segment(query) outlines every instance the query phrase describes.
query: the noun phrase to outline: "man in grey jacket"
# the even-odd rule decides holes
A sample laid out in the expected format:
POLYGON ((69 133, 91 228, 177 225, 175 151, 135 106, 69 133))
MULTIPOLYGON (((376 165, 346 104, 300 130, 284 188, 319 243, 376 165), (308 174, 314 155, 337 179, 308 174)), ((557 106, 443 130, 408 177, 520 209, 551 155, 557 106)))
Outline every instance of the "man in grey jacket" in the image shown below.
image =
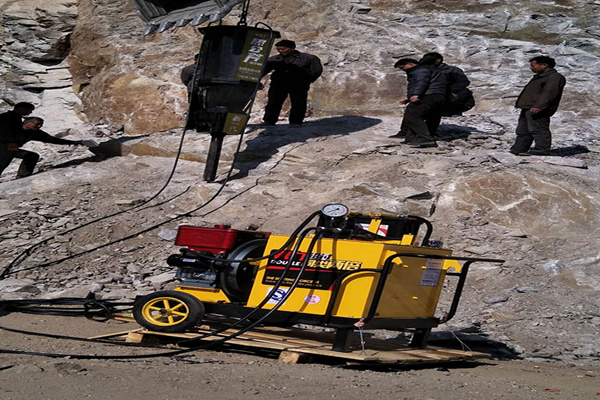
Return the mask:
POLYGON ((516 132, 516 139, 509 151, 516 155, 546 155, 550 154, 551 145, 550 118, 557 111, 566 81, 565 77, 554 69, 556 63, 553 58, 546 56, 538 56, 530 59, 530 70, 536 74, 523 89, 517 99, 515 107, 521 109, 516 132), (535 147, 530 147, 535 141, 535 147))
POLYGON ((433 138, 436 132, 430 132, 428 121, 435 119, 439 120, 443 105, 446 98, 446 80, 441 70, 429 65, 420 65, 417 60, 406 58, 397 61, 393 67, 406 71, 407 77, 407 97, 401 100, 401 104, 407 104, 402 121, 400 132, 392 137, 397 138, 405 137, 405 143, 412 147, 419 148, 438 147, 433 138))

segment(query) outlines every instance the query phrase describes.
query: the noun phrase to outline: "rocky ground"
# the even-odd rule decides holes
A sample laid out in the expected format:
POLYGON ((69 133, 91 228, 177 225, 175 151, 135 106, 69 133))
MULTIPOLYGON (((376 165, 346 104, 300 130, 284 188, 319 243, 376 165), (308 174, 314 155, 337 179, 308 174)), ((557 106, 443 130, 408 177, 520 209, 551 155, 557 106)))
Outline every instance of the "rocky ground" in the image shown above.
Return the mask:
MULTIPOLYGON (((503 258, 505 264, 474 264, 456 317, 433 334, 447 346, 461 346, 454 336, 471 348, 490 352, 497 359, 483 365, 406 370, 343 370, 323 365, 281 365, 271 358, 202 350, 182 359, 119 362, 111 361, 60 360, 4 354, 0 362, 5 398, 74 398, 73 387, 78 395, 127 393, 132 399, 150 393, 167 398, 187 398, 196 390, 208 390, 214 398, 265 397, 275 391, 281 396, 301 398, 358 397, 401 398, 443 398, 449 389, 456 398, 593 398, 600 389, 599 298, 597 228, 599 157, 595 140, 556 134, 553 157, 514 157, 506 151, 512 141, 511 122, 475 114, 443 121, 438 149, 415 150, 387 137, 397 131, 399 118, 342 116, 309 120, 301 129, 289 129, 286 123, 265 129, 251 123, 229 181, 225 179, 238 142, 233 136, 226 139, 217 180, 211 184, 201 180, 208 137, 187 131, 177 169, 169 181, 182 131, 169 131, 149 136, 128 137, 106 125, 92 128, 103 152, 36 144, 30 146, 43 154, 39 172, 26 179, 12 180, 17 165, 12 165, 0 180, 0 212, 2 268, 10 268, 0 287, 2 299, 95 296, 100 299, 132 299, 138 295, 173 286, 174 270, 165 263, 166 256, 178 251, 172 242, 178 224, 206 226, 225 223, 240 230, 253 223, 275 233, 290 233, 306 216, 326 203, 339 200, 358 212, 424 215, 434 223, 434 239, 441 240, 458 255, 503 258), (167 376, 169 390, 152 382, 155 376, 167 376), (153 199, 168 181, 168 186, 153 199)), ((0 318, 0 326, 86 336, 129 329, 116 322, 101 324, 66 318, 11 314, 0 318)), ((122 354, 132 350, 74 343, 2 332, 2 347, 48 352, 122 354)), ((448 309, 447 294, 440 301, 438 316, 448 309)), ((398 333, 385 331, 384 336, 393 339, 398 333)))
MULTIPOLYGON (((491 360, 484 363, 430 366, 423 368, 406 367, 390 368, 348 368, 341 365, 316 363, 291 365, 282 363, 268 355, 243 352, 204 350, 169 358, 115 360, 78 360, 66 358, 51 358, 4 354, 0 356, 0 392, 5 400, 45 399, 52 400, 72 400, 84 398, 125 398, 136 400, 151 397, 167 399, 190 399, 207 396, 213 399, 226 400, 244 398, 265 399, 274 397, 296 399, 396 399, 409 400, 436 399, 500 399, 523 400, 554 399, 595 399, 599 390, 600 367, 591 365, 576 365, 543 361, 507 361, 491 360)), ((119 322, 99 323, 80 318, 11 314, 0 319, 0 325, 38 332, 47 332, 84 337, 127 330, 135 327, 119 322)), ((108 355, 145 354, 156 352, 156 349, 127 348, 28 336, 2 331, 2 348, 27 348, 34 351, 108 355)))
MULTIPOLYGON (((362 0, 252 1, 249 25, 262 21, 322 59, 326 71, 311 89, 310 120, 300 129, 289 130, 286 123, 264 130, 255 113, 230 178, 226 178, 238 141, 227 137, 216 182, 201 182, 207 137, 187 132, 176 171, 170 180, 187 106, 185 89, 178 79, 181 68, 190 63, 202 39, 191 26, 144 37, 144 26, 127 0, 0 0, 0 109, 6 112, 10 102, 31 101, 49 132, 73 139, 93 139, 102 144, 96 151, 31 143, 27 146, 43 154, 38 174, 14 181, 15 164, 0 179, 0 271, 7 275, 0 282, 0 300, 68 296, 130 301, 136 296, 176 285, 165 257, 177 251, 172 240, 179 224, 228 224, 241 230, 252 223, 274 233, 290 233, 305 217, 329 201, 341 201, 357 212, 421 215, 435 223, 434 236, 458 255, 501 258, 504 264, 474 264, 456 316, 433 333, 437 344, 488 351, 494 358, 490 363, 423 369, 351 370, 323 364, 283 365, 264 355, 203 351, 181 358, 118 361, 59 359, 3 354, 0 358, 2 398, 79 399, 83 397, 190 398, 207 393, 217 399, 250 397, 435 399, 448 398, 559 399, 596 398, 599 391, 600 263, 600 180, 596 70, 599 65, 598 1, 508 2, 495 0, 465 1, 362 0), (427 51, 440 51, 449 63, 465 69, 478 104, 466 117, 444 119, 438 148, 419 152, 389 138, 401 124, 397 101, 405 87, 405 76, 391 67, 398 58, 420 56, 427 51), (537 54, 551 54, 568 82, 559 112, 553 117, 554 155, 547 157, 516 157, 508 153, 518 115, 511 109, 518 92, 531 76, 526 61, 537 54)), ((82 319, 11 313, 0 318, 0 326, 86 337, 133 328, 113 320, 103 324, 82 319)), ((0 348, 66 353, 127 354, 141 350, 1 332, 0 348)), ((448 310, 449 285, 444 290, 437 315, 448 310)), ((266 92, 260 92, 254 107, 258 110, 265 104, 266 92)), ((384 331, 373 333, 392 340, 399 333, 384 331)), ((236 10, 225 23, 235 25, 240 10, 236 10)))

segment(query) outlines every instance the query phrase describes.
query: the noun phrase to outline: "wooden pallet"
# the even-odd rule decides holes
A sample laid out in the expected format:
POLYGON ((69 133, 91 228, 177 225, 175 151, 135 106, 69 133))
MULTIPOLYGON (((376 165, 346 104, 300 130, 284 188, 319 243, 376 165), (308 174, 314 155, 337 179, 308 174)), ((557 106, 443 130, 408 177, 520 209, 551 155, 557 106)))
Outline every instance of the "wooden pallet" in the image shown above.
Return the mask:
MULTIPOLYGON (((229 347, 234 346, 246 349, 279 351, 279 361, 292 364, 306 362, 319 358, 333 358, 349 364, 380 364, 384 365, 397 364, 408 365, 473 361, 485 359, 489 359, 489 354, 434 347, 427 347, 423 349, 415 348, 385 340, 370 338, 365 338, 363 346, 356 332, 350 347, 352 351, 346 352, 335 351, 331 349, 334 338, 333 333, 312 331, 295 328, 261 327, 247 332, 226 342, 229 347)), ((168 343, 175 347, 195 346, 217 340, 238 332, 238 329, 228 329, 215 336, 200 337, 215 331, 219 326, 211 325, 206 325, 185 333, 163 333, 139 329, 101 336, 95 338, 124 338, 128 342, 147 342, 168 343), (200 341, 190 342, 198 337, 200 341)))

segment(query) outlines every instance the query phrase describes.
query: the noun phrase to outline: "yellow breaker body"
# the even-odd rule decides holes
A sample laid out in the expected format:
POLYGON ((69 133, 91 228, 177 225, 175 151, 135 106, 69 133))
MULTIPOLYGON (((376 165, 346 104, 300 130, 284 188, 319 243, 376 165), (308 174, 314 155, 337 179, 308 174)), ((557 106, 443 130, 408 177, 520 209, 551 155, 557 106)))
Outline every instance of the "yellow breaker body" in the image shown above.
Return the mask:
MULTIPOLYGON (((295 289, 280 307, 280 311, 298 312, 310 314, 324 315, 331 300, 333 286, 336 280, 344 276, 332 310, 332 317, 359 319, 366 317, 372 302, 377 284, 381 278, 381 270, 387 258, 398 253, 427 253, 439 256, 450 256, 452 251, 440 249, 425 249, 395 242, 348 240, 325 238, 319 239, 311 254, 306 253, 311 239, 304 239, 277 293, 271 292, 284 273, 292 251, 275 252, 290 238, 284 235, 270 235, 265 254, 275 253, 270 259, 261 261, 247 305, 256 308, 266 297, 271 298, 262 308, 272 308, 287 291, 297 277, 303 262, 308 258, 305 269, 295 289)), ((377 308, 375 318, 433 318, 447 269, 461 267, 456 261, 411 257, 405 256, 394 261, 377 308)))

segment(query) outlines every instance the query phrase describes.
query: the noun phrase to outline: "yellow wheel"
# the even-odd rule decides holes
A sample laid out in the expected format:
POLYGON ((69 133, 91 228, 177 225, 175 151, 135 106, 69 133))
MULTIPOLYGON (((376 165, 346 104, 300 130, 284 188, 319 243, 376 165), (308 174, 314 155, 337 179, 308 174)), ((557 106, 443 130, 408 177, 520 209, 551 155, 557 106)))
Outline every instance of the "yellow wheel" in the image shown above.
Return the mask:
POLYGON ((142 297, 136 300, 133 311, 134 317, 139 324, 150 330, 169 333, 185 331, 198 323, 205 316, 205 310, 203 304, 195 297, 187 293, 175 291, 160 291, 142 297))

